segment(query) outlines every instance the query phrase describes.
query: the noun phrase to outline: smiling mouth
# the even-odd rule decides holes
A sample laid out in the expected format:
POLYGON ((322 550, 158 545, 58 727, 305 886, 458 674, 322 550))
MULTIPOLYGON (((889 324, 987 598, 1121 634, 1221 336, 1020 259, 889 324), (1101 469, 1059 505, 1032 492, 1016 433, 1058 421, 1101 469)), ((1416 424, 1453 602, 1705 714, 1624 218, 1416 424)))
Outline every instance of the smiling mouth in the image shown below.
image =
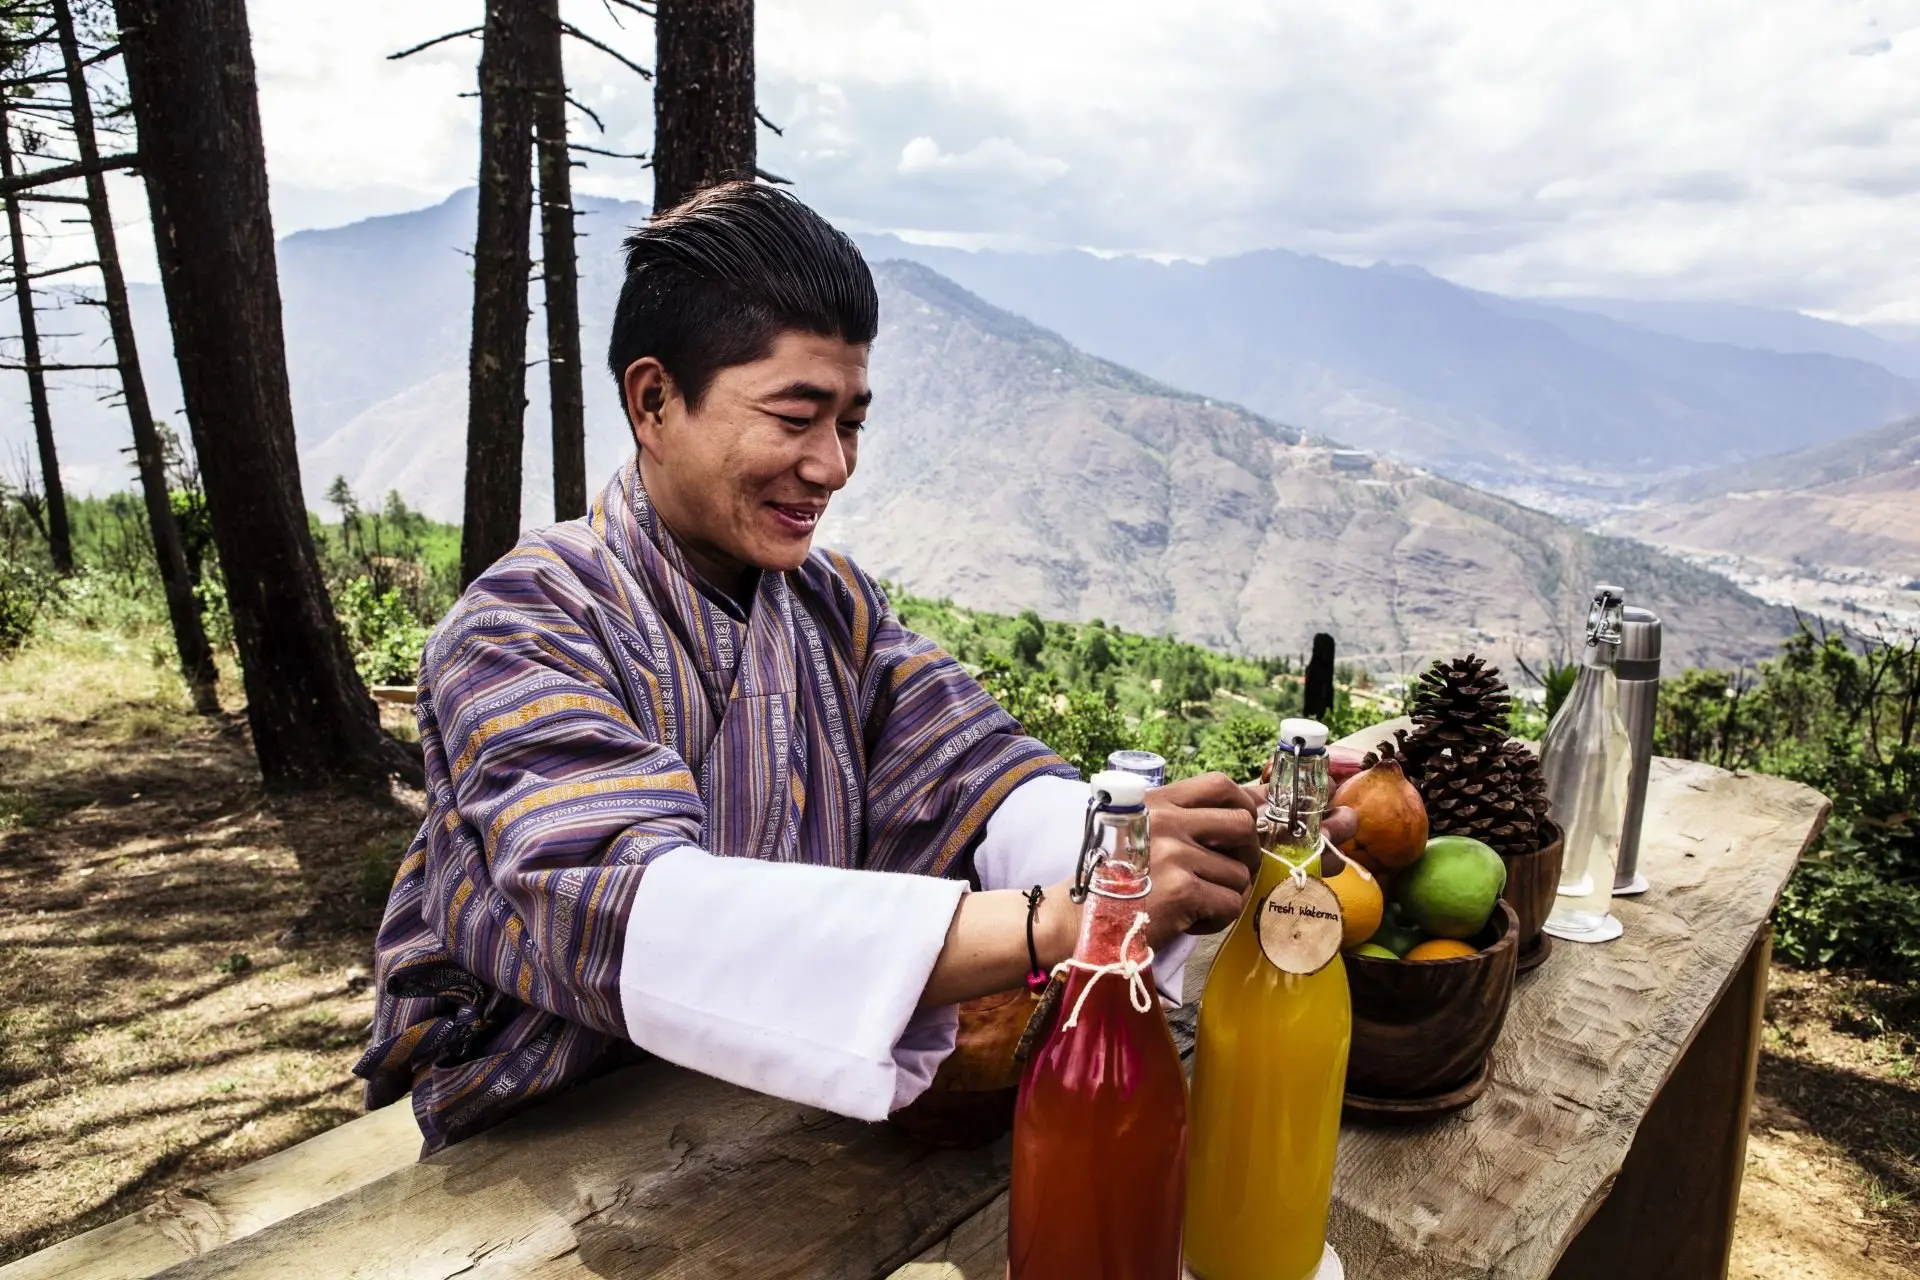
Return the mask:
POLYGON ((780 521, 795 533, 811 533, 824 511, 824 506, 803 506, 768 502, 768 506, 780 521))

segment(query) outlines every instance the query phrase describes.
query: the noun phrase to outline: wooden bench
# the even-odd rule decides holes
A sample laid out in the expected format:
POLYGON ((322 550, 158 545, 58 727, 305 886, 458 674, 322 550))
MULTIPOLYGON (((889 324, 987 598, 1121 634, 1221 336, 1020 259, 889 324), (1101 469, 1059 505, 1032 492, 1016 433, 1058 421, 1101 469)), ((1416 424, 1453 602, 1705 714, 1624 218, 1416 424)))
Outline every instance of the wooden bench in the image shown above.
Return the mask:
MULTIPOLYGON (((654 1061, 597 1080, 528 1115, 423 1161, 405 1108, 389 1108, 0 1270, 0 1280, 52 1277, 358 1277, 849 1277, 991 1280, 1003 1270, 1007 1143, 971 1152, 931 1151, 894 1132, 760 1096, 654 1061)), ((1522 979, 1495 1055, 1492 1087, 1467 1112, 1421 1129, 1345 1128, 1330 1232, 1353 1280, 1450 1278, 1694 1280, 1724 1274, 1738 1196, 1769 952, 1766 922, 1783 883, 1824 820, 1828 803, 1813 790, 1776 779, 1661 759, 1653 767, 1641 861, 1654 890, 1617 907, 1628 929, 1623 940, 1594 948, 1561 944, 1545 966, 1522 979)))

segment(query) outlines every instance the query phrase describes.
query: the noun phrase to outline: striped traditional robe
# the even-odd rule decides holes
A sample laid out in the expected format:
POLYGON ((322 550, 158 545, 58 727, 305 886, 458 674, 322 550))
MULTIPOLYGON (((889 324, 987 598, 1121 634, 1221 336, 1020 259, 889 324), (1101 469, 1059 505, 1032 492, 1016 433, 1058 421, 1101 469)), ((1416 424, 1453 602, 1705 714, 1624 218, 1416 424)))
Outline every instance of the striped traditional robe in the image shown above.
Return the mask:
POLYGON ((371 1047, 357 1066, 373 1108, 410 1091, 429 1151, 473 1133, 536 1099, 631 1057, 620 975, 624 929, 649 862, 689 845, 724 856, 938 876, 964 875, 969 848, 998 804, 1017 786, 1038 776, 1076 774, 1014 722, 947 653, 901 626, 874 582, 843 557, 817 550, 798 571, 761 573, 749 615, 707 593, 656 518, 631 461, 609 483, 586 518, 534 532, 479 578, 435 631, 423 657, 418 713, 430 795, 428 817, 398 870, 376 946, 379 995, 371 1047))

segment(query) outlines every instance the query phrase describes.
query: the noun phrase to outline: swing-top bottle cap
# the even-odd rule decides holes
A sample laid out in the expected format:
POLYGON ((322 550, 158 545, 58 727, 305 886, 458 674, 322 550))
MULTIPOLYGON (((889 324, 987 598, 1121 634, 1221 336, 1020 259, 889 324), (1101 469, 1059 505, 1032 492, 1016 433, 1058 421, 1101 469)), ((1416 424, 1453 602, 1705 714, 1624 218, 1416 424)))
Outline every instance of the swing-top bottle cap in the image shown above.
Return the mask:
POLYGON ((1320 722, 1304 718, 1287 718, 1282 721, 1279 732, 1279 739, 1282 744, 1291 747, 1297 740, 1301 741, 1303 748, 1309 750, 1326 748, 1329 730, 1320 722))
POLYGON ((1104 793, 1108 798, 1110 806, 1120 808, 1138 808, 1144 806, 1148 784, 1146 779, 1136 774, 1119 770, 1107 770, 1094 774, 1090 781, 1091 788, 1097 793, 1104 793))

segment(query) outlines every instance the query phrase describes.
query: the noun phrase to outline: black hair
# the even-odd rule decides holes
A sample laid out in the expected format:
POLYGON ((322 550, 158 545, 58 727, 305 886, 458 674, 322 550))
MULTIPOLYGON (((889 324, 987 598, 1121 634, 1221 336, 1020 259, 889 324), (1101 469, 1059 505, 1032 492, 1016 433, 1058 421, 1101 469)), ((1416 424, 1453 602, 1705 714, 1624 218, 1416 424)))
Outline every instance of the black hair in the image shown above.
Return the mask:
POLYGON ((649 355, 659 360, 690 407, 697 407, 719 370, 765 357, 782 331, 802 331, 859 344, 871 344, 877 332, 878 300, 871 274, 855 243, 795 197, 765 185, 736 180, 702 190, 635 230, 625 242, 626 271, 612 326, 607 361, 625 405, 624 372, 633 362, 649 355))

